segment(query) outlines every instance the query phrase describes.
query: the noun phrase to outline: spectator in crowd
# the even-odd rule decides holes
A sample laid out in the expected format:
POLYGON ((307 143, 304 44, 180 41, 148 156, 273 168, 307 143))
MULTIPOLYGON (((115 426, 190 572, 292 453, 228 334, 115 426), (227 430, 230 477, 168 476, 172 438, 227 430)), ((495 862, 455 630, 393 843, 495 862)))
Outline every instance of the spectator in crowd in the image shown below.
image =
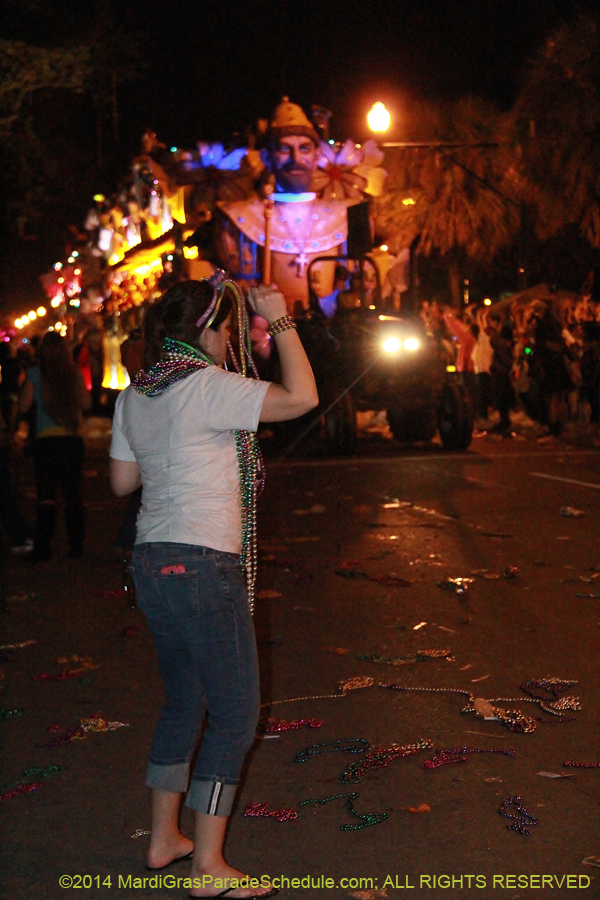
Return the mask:
POLYGON ((533 338, 535 343, 530 365, 530 374, 536 383, 541 400, 541 422, 548 426, 551 434, 555 436, 559 435, 563 424, 568 415, 567 394, 574 387, 566 363, 566 348, 560 324, 548 305, 539 318, 535 319, 533 338))
POLYGON ((33 547, 30 531, 23 518, 18 504, 11 467, 11 445, 16 420, 17 400, 19 385, 19 365, 16 359, 11 356, 8 343, 2 342, 0 346, 0 519, 3 529, 9 536, 11 552, 15 554, 28 553, 33 547))
POLYGON ((476 394, 473 354, 476 344, 476 339, 469 321, 464 321, 447 306, 443 312, 444 322, 448 330, 458 344, 455 363, 456 371, 461 374, 461 379, 474 407, 476 394))
POLYGON ((491 338, 491 346, 493 350, 493 357, 490 369, 495 406, 500 414, 500 420, 498 428, 501 434, 506 437, 511 437, 511 423, 510 412, 515 402, 515 395, 512 380, 513 356, 513 330, 509 323, 505 322, 491 338))
POLYGON ((84 535, 84 513, 82 499, 82 470, 84 455, 83 440, 79 434, 82 412, 89 404, 89 397, 81 373, 73 361, 67 340, 54 331, 48 331, 42 339, 39 352, 39 365, 29 369, 20 395, 20 410, 26 414, 35 403, 36 411, 36 432, 33 444, 34 466, 37 491, 37 512, 32 559, 36 561, 49 560, 52 555, 52 542, 56 525, 56 490, 60 485, 65 503, 65 513, 70 558, 79 558, 82 554, 84 535))
POLYGON ((74 358, 84 377, 84 382, 87 388, 91 393, 91 414, 100 415, 103 411, 101 402, 102 384, 104 373, 104 345, 103 334, 99 322, 94 320, 98 317, 94 316, 85 329, 81 341, 74 351, 74 358))
POLYGON ((580 390, 580 401, 589 403, 590 411, 590 422, 597 425, 600 421, 600 326, 594 322, 585 322, 583 330, 583 345, 580 366, 581 385, 580 390))
POLYGON ((477 339, 471 355, 476 384, 476 415, 486 421, 493 402, 491 367, 494 353, 488 331, 489 327, 485 309, 479 309, 475 316, 475 322, 472 326, 473 336, 477 339))
POLYGON ((340 265, 336 265, 334 279, 334 289, 332 293, 327 296, 318 298, 320 307, 325 316, 329 319, 333 317, 337 310, 338 300, 338 296, 341 292, 346 290, 348 282, 348 271, 345 266, 340 265))

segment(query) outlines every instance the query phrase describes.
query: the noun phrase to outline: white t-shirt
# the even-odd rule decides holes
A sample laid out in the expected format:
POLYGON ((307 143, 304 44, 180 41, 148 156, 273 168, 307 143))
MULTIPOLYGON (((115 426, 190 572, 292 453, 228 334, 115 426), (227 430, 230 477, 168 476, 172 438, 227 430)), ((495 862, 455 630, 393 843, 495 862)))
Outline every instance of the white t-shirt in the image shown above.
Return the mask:
POLYGON ((475 374, 489 373, 492 365, 494 352, 488 334, 481 328, 476 343, 472 353, 472 358, 475 374))
POLYGON ((198 545, 233 553, 241 553, 241 507, 238 458, 234 430, 257 431, 260 412, 269 383, 248 378, 211 366, 192 374, 157 397, 142 396, 131 385, 119 395, 115 408, 110 456, 116 459, 137 462, 140 467, 143 488, 142 505, 138 518, 136 543, 153 542, 171 542, 198 545))

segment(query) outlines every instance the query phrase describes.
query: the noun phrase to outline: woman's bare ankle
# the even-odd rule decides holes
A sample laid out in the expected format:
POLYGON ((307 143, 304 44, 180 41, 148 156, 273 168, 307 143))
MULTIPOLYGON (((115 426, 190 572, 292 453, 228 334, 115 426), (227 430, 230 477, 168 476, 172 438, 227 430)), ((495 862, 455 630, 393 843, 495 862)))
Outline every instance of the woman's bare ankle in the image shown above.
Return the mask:
POLYGON ((194 848, 194 842, 179 833, 165 838, 159 838, 151 839, 147 855, 147 865, 152 868, 159 868, 168 864, 174 860, 184 857, 192 852, 194 848))

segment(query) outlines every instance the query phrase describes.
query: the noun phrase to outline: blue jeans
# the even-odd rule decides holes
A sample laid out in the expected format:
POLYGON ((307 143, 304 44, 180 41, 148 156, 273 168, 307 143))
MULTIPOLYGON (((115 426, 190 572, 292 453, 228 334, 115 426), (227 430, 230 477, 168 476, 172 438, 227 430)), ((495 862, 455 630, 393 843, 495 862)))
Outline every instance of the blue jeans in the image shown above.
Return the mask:
POLYGON ((145 614, 155 642, 159 664, 165 685, 165 703, 154 735, 146 777, 147 787, 174 792, 188 792, 187 805, 203 813, 225 816, 231 812, 244 758, 254 739, 260 704, 257 654, 254 629, 247 603, 246 592, 239 556, 199 546, 174 543, 142 543, 134 547, 130 570, 135 582, 139 607, 145 614), (190 763, 198 745, 206 713, 207 724, 190 778, 190 763), (180 571, 170 574, 162 570, 178 567, 180 571))

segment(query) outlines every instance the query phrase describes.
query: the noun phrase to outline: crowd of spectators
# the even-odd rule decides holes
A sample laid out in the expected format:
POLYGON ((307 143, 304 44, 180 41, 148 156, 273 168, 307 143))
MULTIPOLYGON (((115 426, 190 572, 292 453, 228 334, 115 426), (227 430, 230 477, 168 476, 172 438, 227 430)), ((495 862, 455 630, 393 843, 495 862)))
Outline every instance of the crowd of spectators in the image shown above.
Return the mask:
POLYGON ((597 425, 600 421, 600 309, 587 297, 579 298, 571 297, 558 302, 533 298, 524 303, 504 301, 493 306, 469 306, 459 312, 441 304, 423 302, 420 314, 426 329, 444 348, 449 363, 455 366, 471 398, 476 424, 481 429, 492 429, 506 436, 512 435, 511 413, 519 408, 553 435, 558 436, 568 419, 597 425))

